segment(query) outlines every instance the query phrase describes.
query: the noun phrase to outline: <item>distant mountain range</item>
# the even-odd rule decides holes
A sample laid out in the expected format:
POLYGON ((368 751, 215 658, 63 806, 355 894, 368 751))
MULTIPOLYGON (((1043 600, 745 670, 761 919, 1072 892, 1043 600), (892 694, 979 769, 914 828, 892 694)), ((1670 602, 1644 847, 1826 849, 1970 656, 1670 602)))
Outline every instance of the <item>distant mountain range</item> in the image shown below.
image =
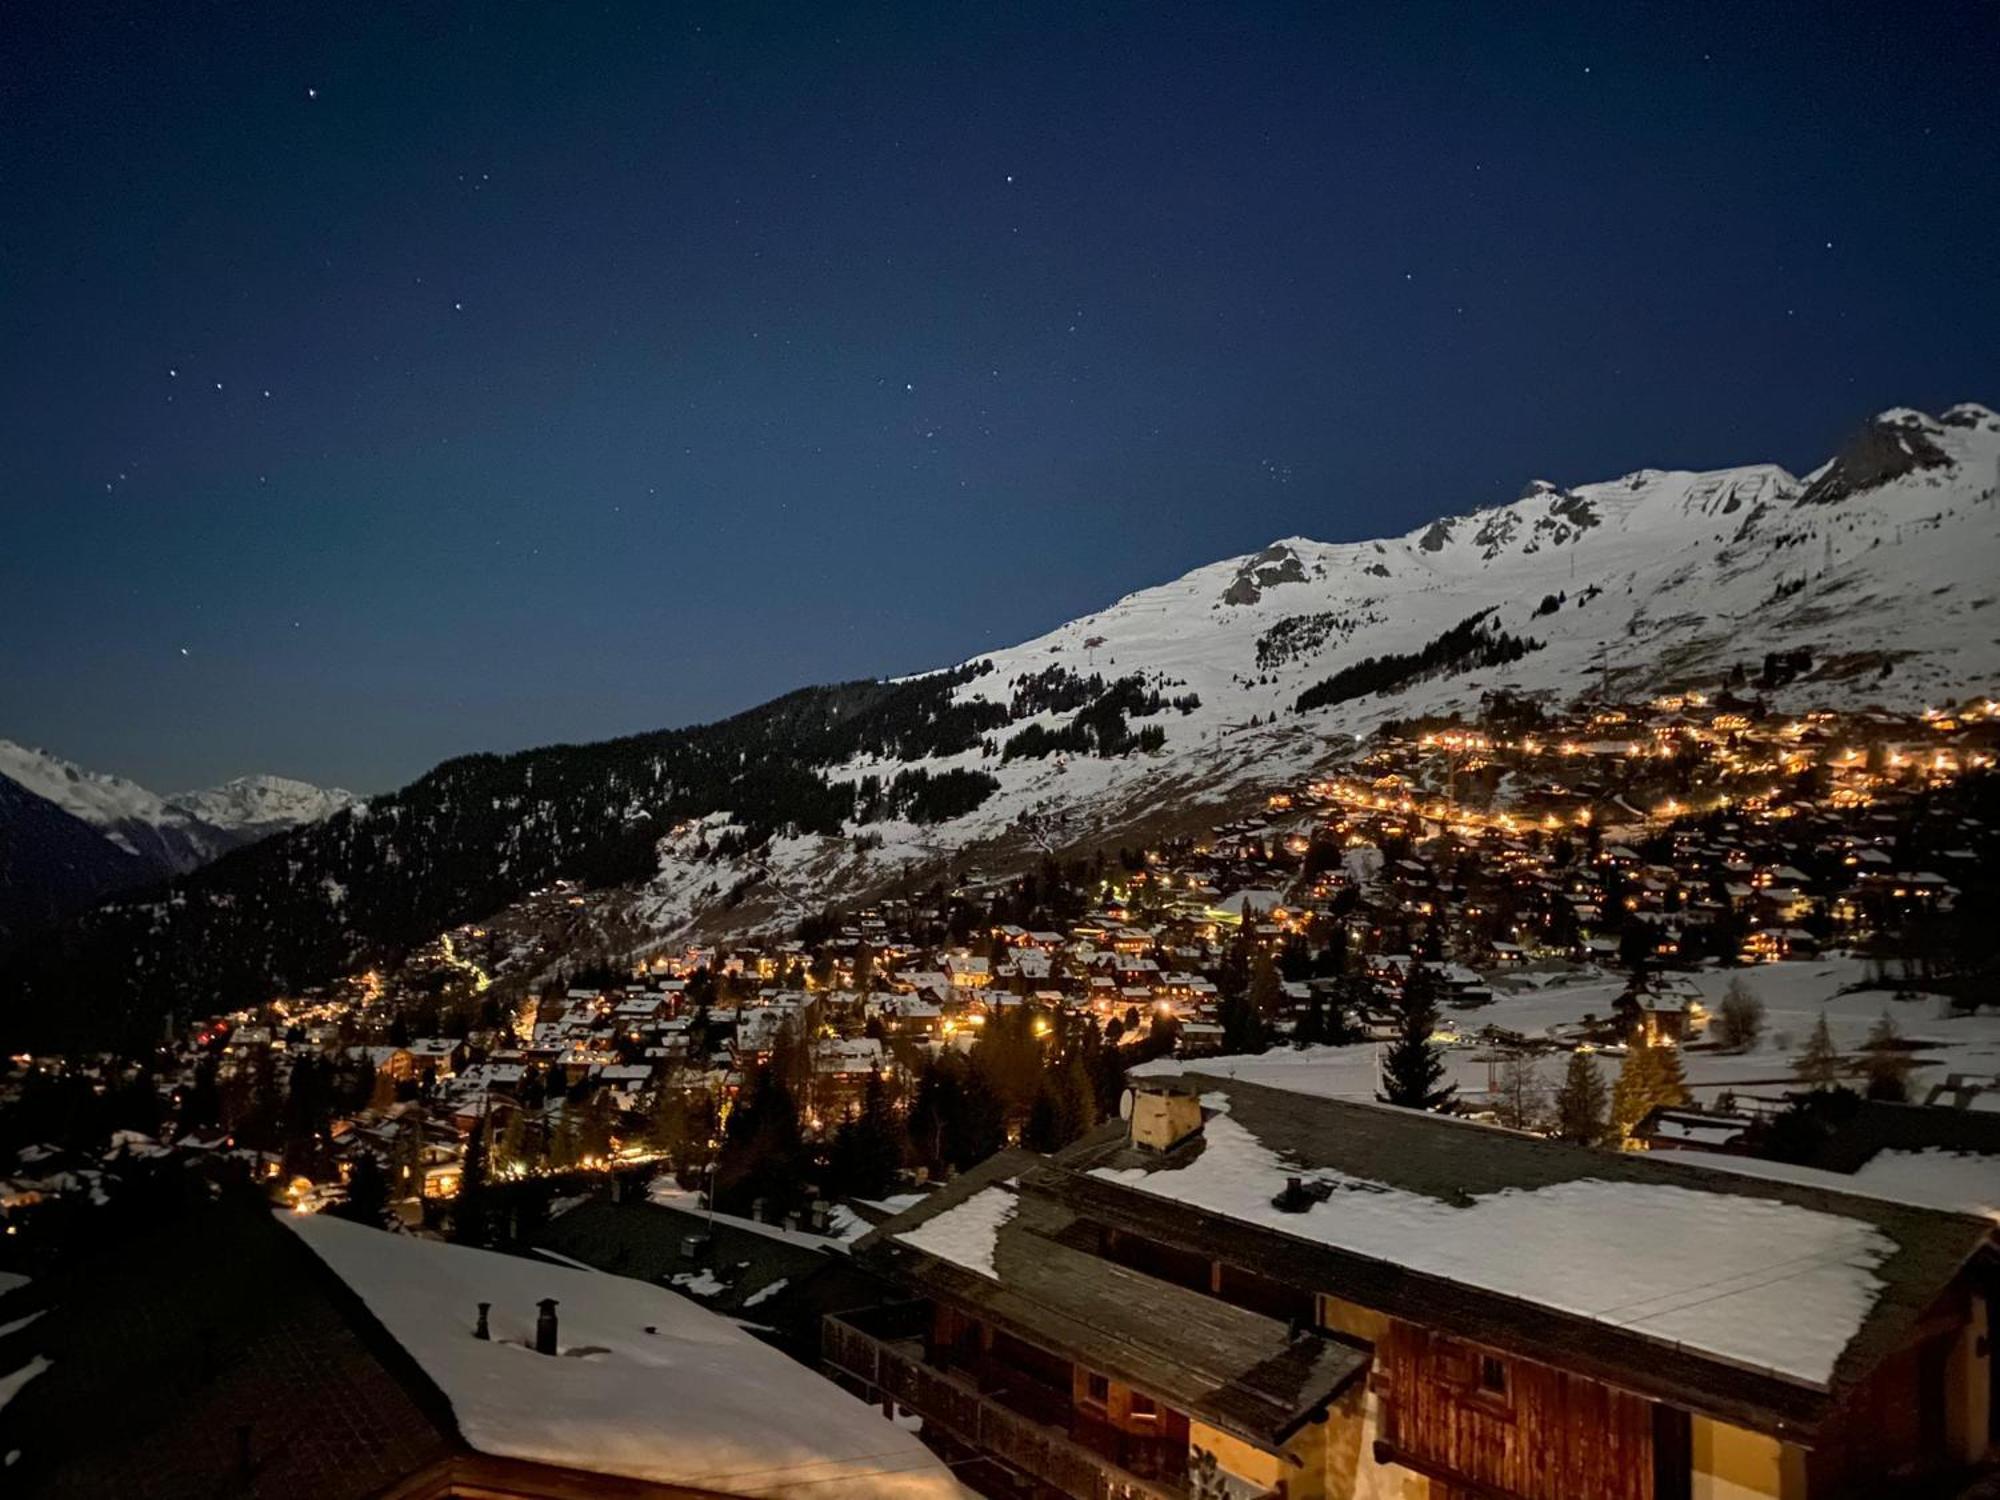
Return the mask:
MULTIPOLYGON (((237 1003, 319 980, 463 921, 490 918, 558 876, 594 885, 593 911, 632 944, 796 922, 806 912, 969 865, 998 874, 1054 851, 1143 841, 1177 819, 1194 821, 1343 759, 1382 721, 1472 709, 1496 690, 1555 702, 1597 690, 1622 699, 1728 683, 1775 706, 1879 704, 1900 710, 1994 689, 2000 649, 2000 415, 1968 403, 1934 416, 1903 408, 1880 413, 1824 464, 1800 477, 1768 463, 1706 472, 1647 470, 1577 487, 1536 480, 1511 504, 1444 517, 1396 539, 1331 544, 1295 537, 1201 568, 1029 641, 940 672, 802 690, 714 725, 446 763, 401 791, 337 811, 66 923, 0 976, 0 1026, 153 1032, 160 1010, 237 1003)), ((192 819, 208 804, 172 799, 192 819)))
POLYGON ((211 789, 162 797, 124 778, 87 770, 47 752, 0 739, 0 942, 40 922, 78 910, 106 894, 189 872, 246 843, 321 820, 358 802, 351 793, 273 776, 242 777, 211 789))

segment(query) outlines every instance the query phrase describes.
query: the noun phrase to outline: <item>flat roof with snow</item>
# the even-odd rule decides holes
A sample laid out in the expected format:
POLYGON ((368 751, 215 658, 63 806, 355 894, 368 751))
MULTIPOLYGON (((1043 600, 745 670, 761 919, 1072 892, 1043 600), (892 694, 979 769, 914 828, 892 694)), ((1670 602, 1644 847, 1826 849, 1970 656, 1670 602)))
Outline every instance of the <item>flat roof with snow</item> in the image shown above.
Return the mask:
POLYGON ((1204 1130, 1167 1154, 1133 1151, 1120 1128, 1109 1125, 1063 1154, 1048 1183, 1078 1210, 1229 1258, 1422 1323, 1577 1365, 1597 1364, 1636 1388, 1664 1381, 1678 1394, 1713 1393, 1776 1424, 1815 1420, 1826 1392, 1865 1372, 1892 1351, 1990 1237, 1990 1223, 1801 1183, 1754 1180, 1682 1160, 1589 1150, 1407 1110, 1321 1098, 1190 1072, 1185 1081, 1203 1090, 1204 1130), (1275 1206, 1291 1177, 1301 1178, 1314 1200, 1297 1212, 1275 1206))

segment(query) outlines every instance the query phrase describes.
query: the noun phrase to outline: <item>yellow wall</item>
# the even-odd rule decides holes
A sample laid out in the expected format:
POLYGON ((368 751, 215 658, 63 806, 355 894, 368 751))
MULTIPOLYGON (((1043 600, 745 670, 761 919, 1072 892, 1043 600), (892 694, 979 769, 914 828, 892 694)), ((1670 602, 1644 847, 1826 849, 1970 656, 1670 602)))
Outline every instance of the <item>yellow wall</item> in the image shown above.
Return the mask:
POLYGON ((1786 1488, 1787 1467, 1785 1445, 1774 1438, 1695 1414, 1691 1422, 1691 1435, 1694 1500, 1790 1500, 1802 1490, 1786 1488))
POLYGON ((1189 1439, 1191 1449, 1201 1449, 1213 1454, 1221 1466, 1233 1476, 1266 1489, 1275 1488, 1280 1478, 1294 1478, 1295 1470, 1277 1457, 1197 1419, 1191 1419, 1189 1439))
POLYGON ((1385 1336, 1390 1320, 1386 1315, 1330 1294, 1321 1293, 1319 1297, 1319 1324, 1323 1329, 1372 1345, 1385 1336))
POLYGON ((1428 1500, 1432 1490, 1428 1479, 1398 1465, 1377 1464, 1373 1451, 1378 1432, 1379 1398, 1369 1391, 1365 1381, 1357 1381, 1330 1406, 1324 1425, 1302 1431, 1300 1440, 1312 1433, 1311 1446, 1300 1453, 1309 1460, 1309 1477, 1294 1483, 1293 1492, 1307 1500, 1428 1500))
POLYGON ((1960 1462, 1973 1463, 1985 1458, 1989 1437, 1989 1387, 1992 1376, 1992 1357, 1979 1351, 1989 1342, 1989 1304, 1985 1297, 1975 1296, 1970 1299, 1970 1315, 1953 1345, 1946 1371, 1947 1413, 1946 1433, 1952 1456, 1960 1462))

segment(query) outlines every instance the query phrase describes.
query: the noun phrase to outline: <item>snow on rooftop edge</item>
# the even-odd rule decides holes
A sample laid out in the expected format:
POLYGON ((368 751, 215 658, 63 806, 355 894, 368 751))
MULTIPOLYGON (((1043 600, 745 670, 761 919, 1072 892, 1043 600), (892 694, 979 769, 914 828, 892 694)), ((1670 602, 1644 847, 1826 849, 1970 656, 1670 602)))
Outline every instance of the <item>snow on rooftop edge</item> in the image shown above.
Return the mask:
POLYGON ((1758 1158, 1716 1153, 1694 1153, 1674 1158, 1695 1166, 1766 1180, 1780 1181, 1919 1207, 1972 1215, 2000 1222, 2000 1157, 1937 1148, 1921 1150, 1881 1150, 1852 1175, 1758 1158))
POLYGON ((1869 1223, 1784 1203, 1661 1184, 1585 1179, 1476 1197, 1468 1208, 1332 1170, 1295 1166, 1228 1115, 1226 1095, 1210 1093, 1202 1102, 1221 1111, 1206 1121, 1202 1153, 1180 1169, 1096 1168, 1092 1175, 1151 1194, 1468 1285, 1534 1302, 1821 1386, 1828 1384, 1839 1356, 1862 1326, 1884 1285, 1872 1272, 1896 1250, 1893 1240, 1869 1223), (1330 1198, 1299 1214, 1278 1209, 1271 1202, 1292 1175, 1332 1185, 1330 1198))
POLYGON ((322 1216, 283 1215, 282 1220, 352 1289, 448 1397, 465 1440, 484 1453, 747 1496, 811 1495, 816 1500, 964 1500, 966 1494, 937 1455, 860 1401, 688 1299, 640 1281, 396 1235, 322 1216), (557 1298, 562 1356, 532 1352, 537 1301, 557 1298), (478 1301, 491 1301, 491 1342, 471 1336, 478 1301))
POLYGON ((896 1234, 893 1238, 929 1255, 954 1263, 994 1280, 999 1280, 995 1259, 999 1233, 1019 1209, 1018 1196, 1006 1187, 991 1185, 910 1230, 896 1234))

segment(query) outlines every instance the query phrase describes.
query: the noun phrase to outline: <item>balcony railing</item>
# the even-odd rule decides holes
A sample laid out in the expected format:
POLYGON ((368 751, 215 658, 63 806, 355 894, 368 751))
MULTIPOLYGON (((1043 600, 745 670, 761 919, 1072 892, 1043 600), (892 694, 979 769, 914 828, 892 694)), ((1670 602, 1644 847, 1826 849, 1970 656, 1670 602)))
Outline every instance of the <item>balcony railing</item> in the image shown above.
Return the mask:
POLYGON ((1070 1438, 1064 1430, 1036 1421, 983 1394, 965 1377, 925 1364, 921 1337, 885 1326, 871 1315, 880 1332, 866 1332, 844 1317, 827 1317, 822 1342, 822 1359, 830 1373, 860 1383, 872 1399, 890 1399, 934 1423, 965 1446, 991 1456, 1077 1500, 1188 1500, 1188 1491, 1164 1480, 1142 1478, 1070 1438))

